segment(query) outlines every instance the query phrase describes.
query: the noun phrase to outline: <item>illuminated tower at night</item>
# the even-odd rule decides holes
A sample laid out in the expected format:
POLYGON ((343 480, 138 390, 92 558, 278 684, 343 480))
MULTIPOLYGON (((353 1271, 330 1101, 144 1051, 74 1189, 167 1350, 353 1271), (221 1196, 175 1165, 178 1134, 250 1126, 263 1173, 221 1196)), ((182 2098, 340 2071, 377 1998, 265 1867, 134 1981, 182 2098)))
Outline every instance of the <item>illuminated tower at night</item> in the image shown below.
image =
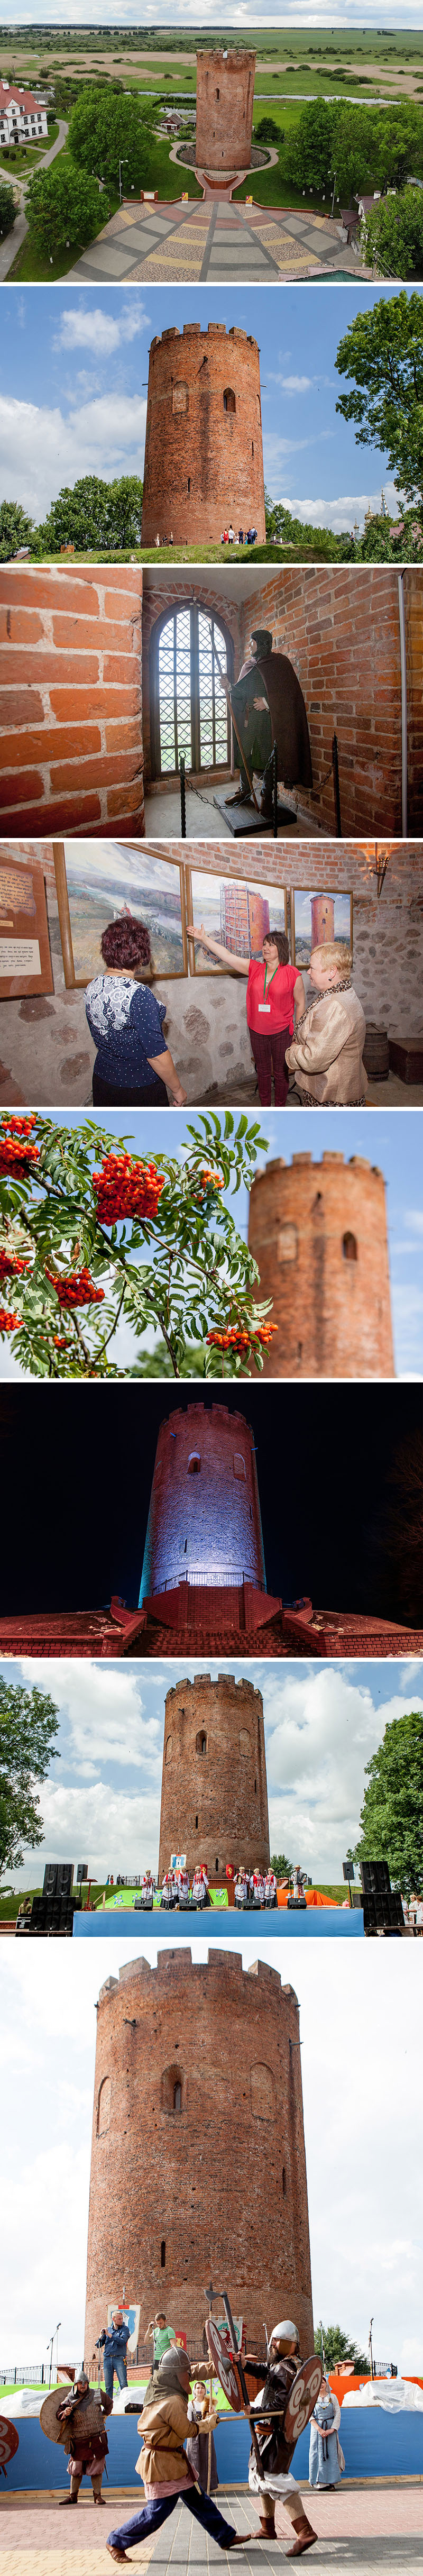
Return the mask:
POLYGON ((253 1433, 244 1416, 214 1403, 208 1410, 200 1401, 172 1414, 162 1423, 158 1439, 149 1513, 139 1602, 184 1583, 202 1586, 239 1586, 244 1583, 264 1592, 266 1588, 262 1532, 253 1433))

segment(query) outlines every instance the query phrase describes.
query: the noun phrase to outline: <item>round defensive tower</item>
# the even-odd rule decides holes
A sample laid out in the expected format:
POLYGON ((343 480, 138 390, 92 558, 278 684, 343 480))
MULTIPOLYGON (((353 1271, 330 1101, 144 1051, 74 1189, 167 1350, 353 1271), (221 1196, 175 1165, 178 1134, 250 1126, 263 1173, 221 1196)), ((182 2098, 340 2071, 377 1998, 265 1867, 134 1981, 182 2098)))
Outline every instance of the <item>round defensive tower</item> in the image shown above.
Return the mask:
POLYGON ((394 1377, 395 1371, 391 1310, 385 1181, 380 1170, 358 1155, 345 1164, 342 1153, 326 1151, 318 1164, 309 1153, 294 1154, 290 1167, 278 1157, 251 1183, 248 1243, 260 1270, 260 1295, 273 1298, 272 1319, 280 1328, 263 1361, 267 1376, 354 1378, 394 1377))
POLYGON ((157 535, 164 541, 172 536, 175 544, 220 543, 223 528, 232 521, 236 531, 256 527, 260 543, 265 540, 265 519, 259 352, 258 343, 243 330, 211 322, 205 332, 199 324, 184 325, 182 333, 174 326, 152 340, 149 362, 142 523, 142 545, 153 546, 157 535))
POLYGON ((270 1855, 266 1768, 262 1695, 251 1683, 224 1672, 214 1682, 207 1674, 179 1682, 166 1694, 159 1857, 159 1879, 163 1877, 173 1851, 185 1850, 190 1877, 198 1861, 206 1862, 211 1877, 217 1875, 228 1862, 267 1868, 270 1855))
POLYGON ((207 1408, 200 1402, 174 1412, 162 1422, 159 1433, 152 1486, 139 1602, 184 1583, 214 1586, 241 1585, 243 1581, 261 1590, 266 1589, 261 1519, 252 1428, 242 1415, 216 1403, 207 1408))
POLYGON ((85 2357, 88 2363, 111 2301, 123 2297, 141 2307, 141 2332, 150 2316, 162 2308, 174 2326, 199 2343, 207 2311, 206 2284, 228 2289, 233 2312, 262 2342, 264 2325, 287 2313, 298 2322, 303 2353, 314 2349, 298 2002, 291 1985, 283 1987, 278 1972, 261 1961, 245 1972, 239 1954, 213 1948, 206 1964, 192 1964, 191 1950, 162 1949, 156 1968, 139 1956, 102 1986, 98 2002, 88 2239, 85 2357))
POLYGON ((253 105, 256 58, 255 50, 234 48, 226 50, 197 51, 196 132, 196 165, 206 173, 209 184, 218 184, 223 175, 249 169, 251 160, 253 105))

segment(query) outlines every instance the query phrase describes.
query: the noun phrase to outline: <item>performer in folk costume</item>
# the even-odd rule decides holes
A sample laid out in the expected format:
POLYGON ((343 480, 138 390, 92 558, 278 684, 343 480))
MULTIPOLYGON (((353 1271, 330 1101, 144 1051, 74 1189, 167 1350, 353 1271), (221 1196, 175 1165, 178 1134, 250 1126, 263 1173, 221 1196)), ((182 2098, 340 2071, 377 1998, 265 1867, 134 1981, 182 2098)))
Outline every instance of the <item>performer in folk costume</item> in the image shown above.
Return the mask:
POLYGON ((142 1884, 142 1905, 145 1910, 149 1910, 153 1907, 154 1893, 154 1881, 149 1867, 143 1875, 142 1884))
POLYGON ((186 2445, 186 2454, 200 2486, 206 2494, 215 2493, 219 2486, 215 2445, 213 2435, 218 2419, 217 2412, 201 2381, 195 2381, 193 2388, 193 2394, 188 2405, 188 2414, 193 2428, 186 2445), (206 2418, 210 2429, 205 2430, 206 2418))
POLYGON ((68 2450, 68 2473, 70 2477, 70 2493, 58 2499, 60 2507, 77 2504, 83 2475, 91 2478, 94 2504, 101 2506, 104 2502, 101 2491, 103 2469, 108 2447, 104 2418, 112 2412, 112 2396, 91 2388, 86 2372, 81 2371, 69 2392, 57 2397, 57 2391, 50 2392, 41 2410, 40 2420, 43 2432, 68 2450))
POLYGON ((323 2487, 334 2490, 345 2467, 345 2461, 339 2438, 341 2415, 338 2400, 330 2386, 329 2378, 326 2373, 310 2423, 309 2470, 309 2482, 312 2487, 323 2487))
POLYGON ((190 1897, 190 1885, 189 1874, 186 1867, 179 1867, 176 1871, 179 1902, 180 1907, 184 1909, 188 1906, 190 1897))
MULTIPOLYGON (((138 2428, 143 2440, 143 2448, 136 2466, 144 2485, 146 2499, 144 2509, 132 2516, 130 2521, 110 2531, 106 2546, 115 2563, 126 2563, 126 2545, 136 2544, 152 2537, 171 2514, 176 2501, 180 2499, 221 2548, 227 2550, 245 2546, 252 2536, 250 2531, 241 2539, 213 2501, 199 2486, 185 2448, 185 2441, 191 2438, 191 2424, 188 2412, 191 2371, 189 2356, 182 2349, 164 2354, 157 2377, 154 2396, 143 2409, 138 2428)), ((215 2418, 213 2413, 203 2418, 203 2433, 213 2429, 215 2418)))
POLYGON ((176 1906, 178 1896, 177 1877, 176 1872, 173 1868, 169 1868, 165 1875, 162 1883, 161 1900, 162 1907, 166 1907, 171 1908, 176 1906))
POLYGON ((236 1874, 234 1892, 234 1899, 235 1905, 242 1907, 247 1903, 248 1895, 248 1883, 247 1876, 244 1865, 241 1864, 236 1874))
POLYGON ((296 2481, 289 2468, 293 2445, 286 2445, 283 2429, 287 2400, 297 2372, 301 2368, 298 2330, 293 2320, 285 2319, 277 2323, 270 2338, 268 2368, 262 2385, 262 2374, 256 2361, 246 2359, 244 2366, 246 2380, 259 2380, 258 2390, 254 2392, 254 2409, 259 2402, 263 2410, 263 2423, 255 2424, 264 2475, 260 2479, 253 2447, 249 2462, 249 2489, 260 2498, 260 2533, 267 2539, 275 2538, 275 2502, 280 2501, 292 2524, 295 2536, 292 2548, 285 2553, 289 2557, 299 2555, 312 2546, 318 2537, 308 2520, 296 2481), (277 2405, 278 2395, 281 2402, 279 2415, 277 2405))
POLYGON ((256 1868, 253 1873, 253 1901, 256 1907, 264 1907, 264 1880, 262 1872, 256 1868))
POLYGON ((266 1908, 277 1906, 277 1882, 275 1872, 270 1865, 265 1875, 264 1888, 264 1900, 266 1908))
POLYGON ((208 1905, 209 1901, 209 1888, 208 1875, 206 1865, 202 1864, 195 1868, 192 1890, 193 1901, 198 1905, 203 1906, 208 1905))

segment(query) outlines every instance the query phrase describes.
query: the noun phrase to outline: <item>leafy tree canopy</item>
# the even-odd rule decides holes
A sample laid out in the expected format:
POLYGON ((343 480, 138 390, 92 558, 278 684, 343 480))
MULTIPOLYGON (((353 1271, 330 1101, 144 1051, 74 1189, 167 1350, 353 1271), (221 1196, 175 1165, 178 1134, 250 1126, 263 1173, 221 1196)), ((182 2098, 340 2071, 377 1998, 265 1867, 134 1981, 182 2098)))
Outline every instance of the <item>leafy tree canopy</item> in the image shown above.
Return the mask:
POLYGON ((50 509, 46 520, 37 531, 38 547, 41 553, 56 553, 61 546, 73 544, 78 552, 135 546, 140 544, 143 484, 139 477, 126 475, 108 483, 92 474, 79 478, 73 488, 63 487, 50 509))
POLYGON ((265 113, 255 126, 253 140, 260 145, 275 145, 279 147, 284 140, 284 136, 279 124, 269 115, 265 113))
POLYGON ((286 1878, 291 1875, 293 1865, 284 1853, 271 1854, 271 1866, 278 1877, 286 1878))
POLYGON ((336 196, 345 204, 359 191, 367 191, 390 184, 402 187, 407 174, 419 175, 423 168, 423 111, 420 105, 404 101, 380 114, 363 105, 324 100, 320 98, 306 104, 280 155, 283 168, 296 186, 323 195, 336 184, 336 196))
POLYGON ((398 196, 390 195, 381 199, 367 217, 363 226, 362 243, 367 264, 375 266, 381 275, 401 279, 412 278, 421 279, 423 275, 423 187, 406 186, 398 196))
POLYGON ((13 227, 16 217, 17 210, 12 189, 9 184, 0 178, 0 238, 5 238, 13 227))
POLYGON ((0 560, 5 561, 13 557, 20 547, 30 545, 32 537, 34 524, 20 504, 14 501, 4 501, 0 506, 0 560))
POLYGON ((97 232, 99 225, 99 215, 104 223, 108 220, 109 206, 107 197, 99 194, 98 182, 67 160, 62 164, 60 157, 49 167, 34 175, 28 186, 26 204, 30 238, 54 260, 66 244, 82 245, 90 241, 97 232))
POLYGON ((406 1897, 423 1889, 423 1714, 418 1710, 388 1723, 381 1744, 366 1767, 367 1783, 360 1819, 361 1832, 353 1854, 355 1861, 383 1859, 387 1861, 391 1878, 397 1882, 406 1897))
POLYGON ((355 2374, 359 2376, 365 2375, 369 2370, 369 2356, 363 2354, 356 2344, 353 2338, 347 2336, 337 2323, 336 2325, 318 2327, 315 2332, 314 2341, 315 2351, 320 2354, 322 2339, 326 2369, 335 2372, 340 2363, 346 2360, 353 2362, 355 2374))
POLYGON ((36 1783, 46 1778, 51 1758, 58 1758, 54 1740, 58 1731, 58 1711, 50 1695, 34 1686, 30 1691, 0 1677, 0 1871, 22 1866, 25 1846, 38 1847, 44 1840, 36 1783))
POLYGON ((149 102, 141 103, 137 97, 116 96, 108 91, 85 87, 79 93, 71 116, 69 128, 69 145, 73 158, 80 168, 105 179, 116 189, 119 181, 119 160, 124 162, 123 177, 125 190, 133 184, 141 186, 148 174, 151 146, 154 130, 154 109, 149 102))
POLYGON ((335 363, 337 371, 352 381, 352 390, 339 398, 335 409, 347 420, 354 420, 358 444, 375 445, 385 453, 394 476, 396 488, 411 502, 423 499, 423 298, 416 293, 408 294, 404 289, 392 299, 382 296, 366 311, 359 311, 339 343, 335 363))

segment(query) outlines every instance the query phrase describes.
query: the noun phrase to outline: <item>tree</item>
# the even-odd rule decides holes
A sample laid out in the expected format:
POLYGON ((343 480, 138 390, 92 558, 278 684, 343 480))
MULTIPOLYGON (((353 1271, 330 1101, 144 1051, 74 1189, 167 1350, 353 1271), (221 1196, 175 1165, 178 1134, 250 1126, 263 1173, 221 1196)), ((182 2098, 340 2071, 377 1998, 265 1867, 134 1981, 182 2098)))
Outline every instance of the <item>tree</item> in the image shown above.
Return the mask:
POLYGON ((360 1819, 361 1833, 354 1852, 354 1860, 385 1859, 392 1879, 398 1883, 406 1897, 423 1888, 423 1715, 419 1710, 387 1723, 381 1745, 364 1769, 367 1782, 360 1819))
POLYGON ((259 1272, 222 1194, 250 1181, 259 1149, 267 1144, 258 1127, 243 1114, 237 1124, 228 1110, 222 1127, 218 1115, 203 1117, 186 1131, 190 1142, 178 1161, 160 1152, 159 1163, 139 1161, 93 1120, 74 1132, 37 1113, 23 1119, 6 1112, 0 1120, 0 1334, 12 1333, 17 1356, 29 1375, 65 1379, 141 1376, 149 1374, 147 1332, 151 1325, 176 1379, 185 1372, 186 1356, 203 1337, 202 1375, 238 1376, 263 1367, 263 1350, 275 1328, 267 1319, 269 1306, 254 1303, 259 1272), (142 1347, 132 1367, 120 1367, 111 1349, 121 1317, 142 1347))
POLYGON ((364 2355, 357 2346, 353 2338, 348 2338, 340 2326, 336 2325, 320 2326, 315 2330, 314 2343, 315 2350, 320 2356, 322 2341, 327 2371, 335 2373, 340 2363, 347 2359, 354 2364, 354 2374, 358 2376, 367 2375, 369 2371, 369 2357, 364 2355))
POLYGON ((254 141, 261 146, 272 145, 281 146, 284 141, 284 133, 275 119, 265 114, 254 128, 254 141))
POLYGON ((30 545, 34 524, 20 504, 14 501, 4 501, 0 506, 0 561, 11 560, 20 547, 30 545))
POLYGON ((51 507, 46 519, 37 532, 40 549, 44 554, 57 552, 62 546, 73 544, 78 553, 133 547, 140 543, 143 485, 139 477, 124 476, 108 483, 92 474, 79 479, 73 487, 63 487, 51 507))
POLYGON ((331 165, 334 109, 322 98, 313 100, 302 110, 297 126, 293 128, 283 154, 283 168, 294 185, 322 193, 326 186, 331 165))
POLYGON ((124 549, 139 545, 141 541, 141 531, 143 484, 139 477, 132 475, 124 475, 108 485, 108 545, 124 549))
POLYGON ((0 239, 5 238, 14 226, 17 210, 12 188, 0 177, 0 239))
POLYGON ((0 1872, 23 1865, 25 1844, 36 1849, 44 1840, 36 1783, 45 1781, 51 1757, 59 1759, 54 1741, 58 1731, 58 1711, 50 1695, 34 1686, 29 1691, 19 1684, 13 1684, 2 1677, 0 1681, 0 1872))
POLYGON ((377 131, 378 147, 376 175, 380 176, 383 185, 390 184, 402 188, 407 177, 410 173, 419 175, 423 169, 423 114, 421 106, 413 102, 404 100, 398 106, 393 105, 387 113, 377 119, 377 131))
POLYGON ((367 264, 375 266, 382 276, 390 275, 399 279, 423 277, 423 189, 410 186, 403 189, 399 196, 389 196, 380 200, 366 218, 362 228, 361 245, 367 264))
POLYGON ((281 1853, 271 1855, 271 1866, 277 1876, 283 1879, 291 1876, 292 1872, 292 1864, 285 1854, 281 1853))
POLYGON ((412 502, 423 498, 423 297, 403 291, 393 299, 382 296, 368 311, 359 311, 339 343, 335 363, 338 372, 353 380, 353 389, 339 398, 335 409, 346 419, 356 423, 357 443, 375 445, 385 453, 394 476, 396 489, 412 502))
POLYGON ((125 188, 133 183, 139 189, 148 177, 151 149, 154 133, 154 109, 141 104, 138 98, 112 95, 97 88, 84 87, 79 94, 72 112, 69 128, 69 147, 74 160, 81 169, 107 179, 115 189, 119 184, 119 161, 124 163, 125 188))
POLYGON ((33 177, 28 186, 26 204, 30 240, 54 260, 66 245, 82 245, 90 241, 98 230, 100 214, 102 223, 108 220, 109 204, 106 196, 100 197, 97 180, 88 176, 67 160, 63 165, 60 158, 49 168, 45 168, 33 177))

